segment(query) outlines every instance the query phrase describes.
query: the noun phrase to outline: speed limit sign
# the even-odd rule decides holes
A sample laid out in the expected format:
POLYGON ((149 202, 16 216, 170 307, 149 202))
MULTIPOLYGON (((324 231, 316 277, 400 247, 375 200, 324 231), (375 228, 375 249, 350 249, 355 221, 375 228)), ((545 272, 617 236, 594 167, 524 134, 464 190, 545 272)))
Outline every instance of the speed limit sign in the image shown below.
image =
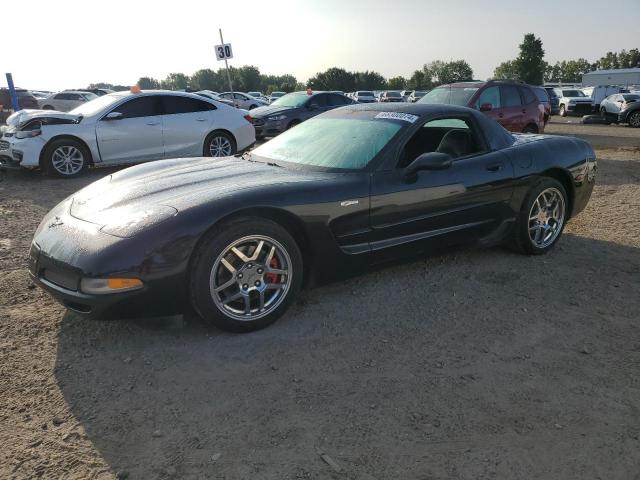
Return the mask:
POLYGON ((233 54, 231 45, 232 44, 228 43, 227 44, 217 45, 215 46, 216 56, 218 61, 233 58, 233 54))

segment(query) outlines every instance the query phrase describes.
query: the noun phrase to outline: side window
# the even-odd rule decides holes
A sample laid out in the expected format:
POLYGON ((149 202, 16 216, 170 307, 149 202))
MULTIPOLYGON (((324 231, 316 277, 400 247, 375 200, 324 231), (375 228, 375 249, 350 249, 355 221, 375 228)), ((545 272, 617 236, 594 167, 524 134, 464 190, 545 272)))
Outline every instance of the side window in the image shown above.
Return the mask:
POLYGON ((232 94, 230 93, 224 93, 219 95, 221 96, 219 97, 230 100, 232 99, 232 94))
POLYGON ((120 105, 112 110, 112 112, 117 112, 122 113, 123 118, 135 118, 159 115, 158 100, 157 96, 146 96, 132 99, 120 105))
POLYGON ((171 96, 167 95, 162 97, 163 110, 165 114, 169 115, 174 114, 192 113, 206 111, 215 109, 215 106, 207 102, 192 98, 177 96, 171 96))
POLYGON ((516 107, 521 106, 522 102, 517 87, 513 86, 500 86, 501 91, 502 105, 504 107, 516 107))
POLYGON ((429 121, 420 128, 406 144, 397 168, 404 168, 424 153, 437 152, 445 153, 455 159, 468 156, 483 151, 482 143, 474 129, 473 123, 464 118, 449 117, 429 121))
POLYGON ((71 100, 80 100, 82 99, 81 95, 77 94, 68 94, 68 99, 71 100))
POLYGON ((332 94, 328 95, 328 106, 332 107, 336 106, 340 106, 347 105, 345 101, 346 97, 336 94, 332 94))
POLYGON ((320 94, 312 97, 309 101, 308 105, 323 108, 327 106, 327 95, 325 94, 320 94))
POLYGON ((500 99, 500 92, 498 86, 491 86, 482 91, 476 103, 475 108, 479 110, 481 105, 486 104, 491 104, 493 109, 500 108, 501 104, 500 99))
POLYGON ((67 94, 65 93, 60 93, 56 95, 55 95, 54 99, 59 100, 68 100, 67 94))
POLYGON ((243 95, 239 93, 235 93, 233 94, 236 100, 246 100, 247 98, 243 95))
POLYGON ((537 103, 538 102, 537 98, 533 93, 530 88, 524 87, 519 87, 520 92, 525 105, 528 105, 535 102, 537 103))

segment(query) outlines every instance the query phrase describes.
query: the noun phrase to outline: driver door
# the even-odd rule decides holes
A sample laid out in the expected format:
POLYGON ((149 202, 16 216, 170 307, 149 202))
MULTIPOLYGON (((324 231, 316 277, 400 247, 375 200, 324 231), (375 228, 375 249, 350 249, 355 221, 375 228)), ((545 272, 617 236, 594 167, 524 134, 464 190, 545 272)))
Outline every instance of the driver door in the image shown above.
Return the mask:
POLYGON ((375 172, 372 178, 370 220, 372 228, 370 242, 372 252, 391 252, 393 256, 398 255, 397 249, 409 246, 430 249, 438 246, 468 242, 490 234, 509 216, 508 202, 512 194, 513 169, 507 156, 499 151, 489 151, 478 127, 470 116, 457 115, 453 117, 443 117, 426 122, 404 146, 394 168, 375 172), (436 151, 446 153, 442 147, 444 137, 452 129, 465 131, 473 141, 467 151, 454 158, 450 167, 441 170, 419 171, 413 175, 407 175, 405 168, 421 154, 436 151))
POLYGON ((163 133, 163 119, 158 95, 148 96, 134 97, 113 108, 109 113, 118 112, 123 115, 117 119, 108 119, 106 114, 98 123, 96 129, 96 135, 102 163, 118 164, 123 163, 134 163, 160 159, 164 156, 163 133))

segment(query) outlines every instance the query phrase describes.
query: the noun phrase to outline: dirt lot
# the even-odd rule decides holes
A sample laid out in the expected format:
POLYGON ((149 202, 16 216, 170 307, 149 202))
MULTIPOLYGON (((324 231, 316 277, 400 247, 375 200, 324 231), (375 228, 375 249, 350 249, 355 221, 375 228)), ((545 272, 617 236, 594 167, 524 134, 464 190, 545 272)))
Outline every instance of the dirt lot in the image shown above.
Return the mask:
POLYGON ((29 282, 26 269, 28 245, 41 216, 60 199, 110 171, 101 169, 74 181, 51 180, 28 172, 9 173, 0 187, 0 478, 261 479, 581 479, 632 480, 640 478, 640 341, 640 131, 615 127, 556 124, 548 130, 608 137, 617 131, 625 148, 599 148, 599 181, 588 209, 571 222, 557 248, 545 257, 530 258, 499 249, 462 251, 403 265, 306 292, 292 311, 271 328, 248 335, 233 335, 206 328, 193 319, 173 318, 107 322, 86 321, 66 312, 29 282))

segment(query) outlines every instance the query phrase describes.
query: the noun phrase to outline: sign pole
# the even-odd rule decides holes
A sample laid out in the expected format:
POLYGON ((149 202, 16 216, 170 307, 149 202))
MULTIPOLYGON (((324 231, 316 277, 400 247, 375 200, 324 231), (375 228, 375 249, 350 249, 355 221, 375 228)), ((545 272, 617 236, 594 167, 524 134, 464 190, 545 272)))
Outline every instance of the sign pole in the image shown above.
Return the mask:
MULTIPOLYGON (((232 92, 232 97, 233 95, 233 90, 231 78, 228 65, 228 61, 225 54, 224 62, 225 60, 225 65, 229 84, 230 92, 232 92)), ((222 32, 220 27, 219 31, 221 44, 224 46, 224 42, 222 32)), ((237 106, 235 101, 235 97, 232 98, 234 98, 234 105, 236 105, 237 106)))
POLYGON ((20 110, 17 94, 16 92, 11 73, 6 73, 6 77, 9 91, 13 109, 16 112, 20 110))

